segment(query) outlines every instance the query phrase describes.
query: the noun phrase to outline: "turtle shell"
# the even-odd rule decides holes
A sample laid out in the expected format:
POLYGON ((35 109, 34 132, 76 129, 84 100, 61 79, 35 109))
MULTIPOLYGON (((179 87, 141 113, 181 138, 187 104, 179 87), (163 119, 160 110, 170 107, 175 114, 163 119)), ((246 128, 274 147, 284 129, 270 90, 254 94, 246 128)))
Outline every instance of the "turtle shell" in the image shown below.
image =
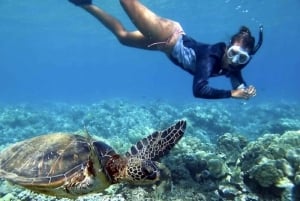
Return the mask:
POLYGON ((52 133, 54 134, 43 135, 17 143, 9 147, 0 153, 0 177, 35 191, 57 196, 72 197, 91 192, 98 192, 102 191, 110 185, 109 179, 101 167, 105 158, 115 153, 111 147, 102 142, 97 142, 88 137, 63 133, 52 133))

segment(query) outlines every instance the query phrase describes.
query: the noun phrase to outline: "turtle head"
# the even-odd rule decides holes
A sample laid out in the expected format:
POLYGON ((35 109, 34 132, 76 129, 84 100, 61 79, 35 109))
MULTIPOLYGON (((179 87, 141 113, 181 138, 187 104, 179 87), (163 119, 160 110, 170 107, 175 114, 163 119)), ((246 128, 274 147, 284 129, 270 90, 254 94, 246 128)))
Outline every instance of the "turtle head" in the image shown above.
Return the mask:
POLYGON ((127 175, 126 180, 131 183, 136 184, 148 184, 153 183, 159 180, 160 176, 160 171, 159 164, 158 162, 145 159, 135 158, 137 157, 133 157, 128 159, 127 168, 127 175))
POLYGON ((141 159, 136 157, 128 157, 130 158, 123 157, 119 155, 113 155, 107 163, 105 167, 106 172, 110 179, 111 183, 130 182, 128 183, 137 184, 148 184, 153 183, 159 180, 160 174, 160 172, 159 163, 157 162, 145 159, 141 159))

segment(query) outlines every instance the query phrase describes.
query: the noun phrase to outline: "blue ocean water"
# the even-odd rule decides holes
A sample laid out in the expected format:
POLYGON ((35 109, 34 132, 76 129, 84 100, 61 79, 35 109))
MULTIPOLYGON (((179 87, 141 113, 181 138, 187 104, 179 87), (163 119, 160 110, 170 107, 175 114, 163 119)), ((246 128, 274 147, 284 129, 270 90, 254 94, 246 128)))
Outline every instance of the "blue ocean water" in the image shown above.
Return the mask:
MULTIPOLYGON (((291 136, 298 137, 300 126, 300 95, 299 91, 300 81, 299 33, 300 29, 299 0, 187 0, 142 0, 144 4, 160 15, 180 22, 187 34, 204 43, 228 42, 232 34, 236 33, 241 25, 247 25, 252 31, 253 35, 257 37, 259 24, 264 26, 264 43, 251 62, 243 72, 245 80, 257 88, 257 96, 249 101, 231 100, 207 100, 194 98, 192 94, 192 76, 171 63, 162 53, 135 49, 120 45, 113 35, 91 16, 66 0, 29 0, 23 1, 1 0, 0 9, 0 150, 16 142, 47 133, 58 132, 67 132, 76 133, 86 127, 92 135, 106 139, 112 147, 123 154, 134 143, 150 133, 153 129, 162 130, 178 119, 186 119, 188 123, 187 130, 181 145, 177 146, 165 162, 174 176, 176 188, 169 200, 184 200, 188 197, 195 197, 195 192, 212 199, 211 192, 216 192, 205 179, 201 183, 201 171, 196 157, 201 151, 215 153, 210 155, 231 157, 232 153, 214 149, 228 136, 241 135, 257 144, 263 135, 272 133, 274 138, 287 132, 293 132, 291 136), (192 178, 184 171, 196 174, 192 178), (178 159, 184 159, 179 164, 178 159)), ((115 16, 131 31, 134 27, 122 9, 117 0, 93 0, 96 4, 115 16)), ((0 200, 6 196, 14 196, 20 200, 40 200, 39 196, 31 194, 14 187, 7 187, 7 183, 0 179, 0 200)), ((230 83, 225 77, 211 79, 212 85, 220 88, 230 89, 230 83)), ((236 145, 240 155, 246 143, 242 137, 239 142, 229 139, 225 145, 236 145)), ((290 138, 295 142, 294 147, 289 147, 295 155, 295 159, 299 159, 297 139, 290 138)), ((277 200, 272 198, 280 196, 264 189, 271 198, 265 200, 277 200)), ((293 161, 294 174, 299 174, 299 167, 293 161)), ((235 163, 226 161, 230 168, 235 169, 235 163)), ((299 198, 299 183, 294 192, 299 198)), ((217 178, 216 183, 222 182, 225 178, 217 178)), ((256 195, 254 188, 249 197, 256 195)), ((117 192, 125 192, 122 188, 117 192)), ((288 175, 289 180, 294 176, 288 175)))
MULTIPOLYGON (((68 1, 54 0, 35 1, 35 0, 20 1, 2 0, 0 6, 0 99, 1 103, 55 101, 87 102, 119 97, 138 99, 165 99, 176 102, 195 100, 192 94, 192 76, 175 66, 162 53, 134 49, 120 45, 113 35, 102 26, 99 22, 82 10, 72 5, 68 1)), ((196 1, 164 0, 156 1, 144 0, 143 3, 160 15, 179 21, 189 35, 202 42, 211 43, 226 41, 239 29, 240 25, 246 25, 250 27, 254 35, 258 36, 258 28, 259 24, 264 24, 264 42, 262 47, 249 65, 244 71, 244 76, 247 82, 257 87, 258 95, 254 100, 294 100, 299 101, 300 69, 299 45, 300 17, 299 12, 300 4, 299 0, 230 0, 196 1)), ((94 0, 95 3, 114 15, 130 29, 135 29, 117 1, 94 0)), ((212 81, 213 85, 225 88, 230 88, 228 80, 219 78, 212 81)))

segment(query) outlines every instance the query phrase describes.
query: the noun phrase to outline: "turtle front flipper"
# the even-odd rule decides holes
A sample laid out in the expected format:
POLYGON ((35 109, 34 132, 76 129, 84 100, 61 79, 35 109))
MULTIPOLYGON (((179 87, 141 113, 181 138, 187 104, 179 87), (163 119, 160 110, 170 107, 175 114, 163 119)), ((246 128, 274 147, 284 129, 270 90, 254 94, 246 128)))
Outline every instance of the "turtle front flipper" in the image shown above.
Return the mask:
POLYGON ((168 153, 182 137, 186 128, 186 121, 184 120, 180 120, 175 124, 168 128, 162 131, 157 131, 152 134, 141 140, 135 145, 131 147, 131 148, 126 154, 127 157, 133 156, 137 158, 149 160, 157 160, 168 153))

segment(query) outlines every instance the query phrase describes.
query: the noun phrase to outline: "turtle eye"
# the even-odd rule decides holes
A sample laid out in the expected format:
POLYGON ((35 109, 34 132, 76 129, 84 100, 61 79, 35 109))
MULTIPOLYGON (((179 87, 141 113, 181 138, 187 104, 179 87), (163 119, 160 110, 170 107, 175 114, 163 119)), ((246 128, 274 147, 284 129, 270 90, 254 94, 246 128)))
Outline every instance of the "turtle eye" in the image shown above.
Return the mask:
POLYGON ((144 163, 142 165, 142 172, 145 178, 143 179, 152 180, 157 180, 159 176, 159 169, 156 164, 152 161, 144 161, 144 163))

